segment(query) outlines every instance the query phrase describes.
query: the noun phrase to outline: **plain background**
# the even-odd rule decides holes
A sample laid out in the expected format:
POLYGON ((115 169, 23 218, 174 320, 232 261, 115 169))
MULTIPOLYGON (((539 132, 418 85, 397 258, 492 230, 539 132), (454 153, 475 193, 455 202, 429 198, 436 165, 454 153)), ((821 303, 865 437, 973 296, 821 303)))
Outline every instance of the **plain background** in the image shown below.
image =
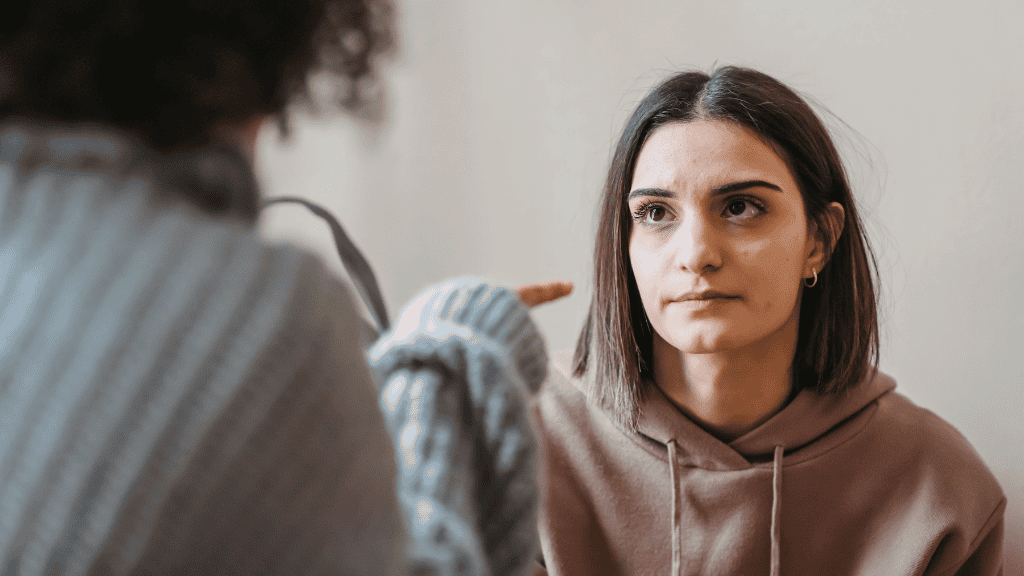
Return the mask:
MULTIPOLYGON (((299 195, 318 201, 336 213, 375 267, 392 316, 422 287, 457 275, 474 275, 511 285, 560 278, 576 282, 576 294, 534 313, 552 349, 573 347, 590 295, 591 254, 597 200, 612 145, 634 105, 659 78, 679 69, 729 64, 751 66, 775 76, 822 105, 845 156, 881 269, 882 369, 897 378, 898 390, 955 425, 981 453, 1009 496, 1006 543, 1007 574, 1024 574, 1024 471, 1020 463, 1024 438, 1020 409, 1024 402, 1024 289, 1024 42, 1019 31, 1024 18, 1024 4, 1016 0, 980 0, 976 2, 763 0, 596 2, 592 0, 405 0, 395 7, 399 50, 382 68, 388 102, 386 124, 372 129, 336 112, 318 118, 294 117, 292 138, 282 143, 269 128, 260 134, 257 162, 266 195, 299 195)), ((270 236, 291 238, 317 250, 340 271, 327 227, 301 208, 274 207, 263 224, 270 236)))

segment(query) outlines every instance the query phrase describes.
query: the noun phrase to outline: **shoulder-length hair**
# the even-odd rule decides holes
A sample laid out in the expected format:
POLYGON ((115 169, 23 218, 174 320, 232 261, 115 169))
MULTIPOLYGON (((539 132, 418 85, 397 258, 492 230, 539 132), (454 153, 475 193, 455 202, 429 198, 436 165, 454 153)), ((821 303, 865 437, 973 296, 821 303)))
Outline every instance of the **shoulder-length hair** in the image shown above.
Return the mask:
POLYGON ((594 294, 574 355, 574 375, 587 378, 590 397, 621 423, 635 430, 641 400, 652 384, 652 332, 648 324, 632 270, 628 247, 632 225, 627 200, 639 151, 650 133, 666 123, 699 120, 718 120, 736 123, 753 131, 773 147, 788 166, 801 193, 808 220, 827 240, 826 266, 818 274, 818 286, 804 291, 800 308, 798 338, 793 369, 798 388, 812 387, 822 394, 837 394, 856 384, 878 366, 878 330, 874 281, 878 270, 862 226, 841 158, 824 124, 801 97, 778 80, 756 70, 729 66, 708 74, 696 71, 681 72, 662 81, 642 100, 626 124, 614 152, 604 188, 594 254, 594 294), (833 200, 845 208, 844 226, 838 238, 826 208, 833 200))

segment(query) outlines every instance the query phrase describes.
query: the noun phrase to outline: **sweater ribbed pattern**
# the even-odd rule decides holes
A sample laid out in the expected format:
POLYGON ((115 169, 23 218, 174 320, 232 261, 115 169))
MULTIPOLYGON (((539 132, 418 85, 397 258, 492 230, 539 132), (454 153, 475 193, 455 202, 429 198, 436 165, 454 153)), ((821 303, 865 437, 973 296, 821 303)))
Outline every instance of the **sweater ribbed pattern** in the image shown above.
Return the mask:
POLYGON ((349 295, 316 257, 293 247, 268 245, 242 220, 214 218, 177 199, 175 175, 218 180, 229 193, 253 185, 246 161, 220 152, 164 161, 121 134, 94 127, 60 130, 21 123, 0 127, 0 574, 271 574, 396 574, 403 529, 394 490, 395 462, 368 369, 359 348, 360 333, 349 295))
POLYGON ((543 340, 515 292, 471 279, 457 279, 429 288, 407 306, 392 329, 383 335, 370 352, 371 363, 382 377, 381 406, 396 447, 400 499, 410 538, 409 560, 412 573, 423 575, 519 575, 527 573, 539 547, 536 530, 536 513, 539 492, 536 469, 537 450, 528 415, 527 398, 539 388, 546 375, 547 359, 543 340))

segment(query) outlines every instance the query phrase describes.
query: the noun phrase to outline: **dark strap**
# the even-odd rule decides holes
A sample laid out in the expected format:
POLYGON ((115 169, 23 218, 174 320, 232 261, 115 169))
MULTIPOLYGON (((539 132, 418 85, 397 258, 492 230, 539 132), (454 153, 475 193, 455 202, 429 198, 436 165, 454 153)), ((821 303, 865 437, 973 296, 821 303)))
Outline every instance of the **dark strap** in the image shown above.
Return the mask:
POLYGON ((331 229, 339 255, 344 266, 352 278, 354 283, 362 298, 374 316, 377 324, 377 335, 381 334, 389 329, 389 323, 386 308, 374 274, 368 262, 355 246, 342 227, 340 223, 332 214, 322 207, 306 199, 294 197, 274 197, 265 200, 264 207, 277 203, 297 203, 303 205, 316 215, 325 220, 331 229))

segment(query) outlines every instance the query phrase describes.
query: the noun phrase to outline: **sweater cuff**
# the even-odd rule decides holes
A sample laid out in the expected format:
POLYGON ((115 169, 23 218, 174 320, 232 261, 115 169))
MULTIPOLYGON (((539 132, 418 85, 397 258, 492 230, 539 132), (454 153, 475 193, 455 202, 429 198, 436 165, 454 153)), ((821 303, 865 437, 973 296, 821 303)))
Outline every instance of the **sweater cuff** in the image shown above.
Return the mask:
POLYGON ((442 283, 428 288, 408 304, 391 330, 383 335, 371 349, 369 355, 370 362, 379 368, 403 360, 413 360, 408 356, 418 350, 425 354, 437 355, 438 346, 424 345, 426 340, 444 342, 454 337, 472 344, 479 338, 488 340, 507 351, 523 381, 535 392, 546 376, 547 358, 544 340, 516 293, 506 288, 490 285, 479 279, 462 278, 442 283), (391 354, 400 348, 404 350, 402 354, 391 354))

